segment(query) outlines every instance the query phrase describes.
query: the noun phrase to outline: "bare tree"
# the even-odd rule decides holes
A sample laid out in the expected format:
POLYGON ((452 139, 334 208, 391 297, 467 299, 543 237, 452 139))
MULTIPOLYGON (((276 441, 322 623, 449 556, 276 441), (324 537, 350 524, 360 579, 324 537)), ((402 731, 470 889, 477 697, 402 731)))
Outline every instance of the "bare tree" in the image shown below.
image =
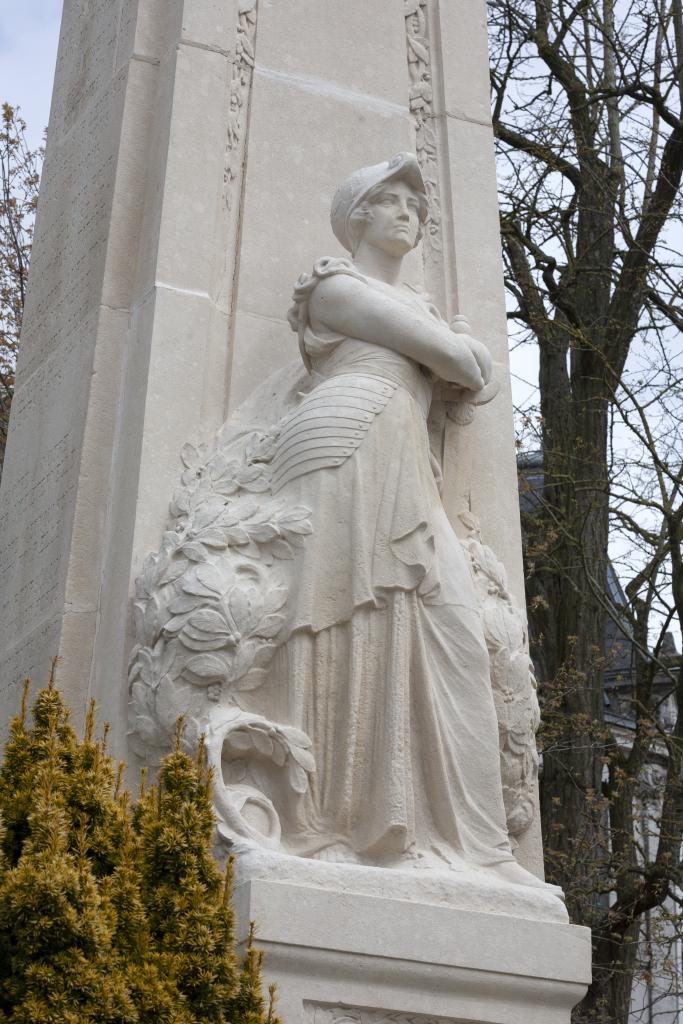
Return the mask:
MULTIPOLYGON (((669 354, 683 323, 681 180, 683 173, 683 23, 680 0, 489 0, 492 52, 493 123, 498 146, 502 237, 514 343, 536 345, 539 359, 539 429, 543 460, 542 493, 527 542, 528 595, 545 716, 541 803, 549 875, 566 889, 571 916, 594 930, 594 983, 574 1018, 579 1021, 627 1022, 643 914, 663 904, 679 883, 683 813, 682 764, 683 718, 679 717, 670 734, 658 729, 653 698, 662 640, 651 642, 652 625, 681 618, 680 468, 666 448, 657 418, 682 385, 669 354), (605 627, 610 617, 618 628, 629 628, 635 651, 634 734, 626 747, 619 742, 604 713, 605 627), (665 774, 660 837, 651 856, 638 846, 636 826, 639 778, 654 749, 662 750, 665 774), (624 608, 614 608, 606 588, 610 526, 628 530, 636 558, 624 608), (627 460, 619 465, 614 442, 637 437, 643 466, 638 485, 621 492, 627 460), (632 380, 632 370, 644 352, 651 357, 650 396, 632 380)), ((674 691, 683 681, 667 667, 674 691)))
POLYGON ((43 149, 32 150, 27 142, 26 126, 17 109, 6 103, 2 105, 0 127, 0 475, 2 470, 11 401, 14 387, 15 368, 27 285, 34 218, 38 195, 43 149))

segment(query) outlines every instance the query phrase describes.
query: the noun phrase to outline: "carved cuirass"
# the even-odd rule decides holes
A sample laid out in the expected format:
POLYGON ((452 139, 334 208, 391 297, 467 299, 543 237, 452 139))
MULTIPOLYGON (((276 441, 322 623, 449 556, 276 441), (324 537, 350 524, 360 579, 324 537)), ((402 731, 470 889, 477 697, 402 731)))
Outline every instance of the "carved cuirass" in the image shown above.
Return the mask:
POLYGON ((375 376, 360 374, 341 374, 319 384, 282 423, 272 462, 272 489, 275 494, 286 484, 300 476, 318 469, 338 467, 358 448, 377 415, 383 411, 398 386, 395 382, 375 376))

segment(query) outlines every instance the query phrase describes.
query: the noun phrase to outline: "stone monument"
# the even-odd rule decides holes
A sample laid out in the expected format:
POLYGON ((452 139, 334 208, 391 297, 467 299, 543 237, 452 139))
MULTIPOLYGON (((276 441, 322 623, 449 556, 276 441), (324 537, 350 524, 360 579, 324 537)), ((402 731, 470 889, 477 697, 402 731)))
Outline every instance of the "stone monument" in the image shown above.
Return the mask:
POLYGON ((111 724, 117 753, 155 764, 183 715, 186 743, 203 739, 214 771, 218 853, 238 852, 236 900, 243 925, 255 917, 285 1024, 565 1023, 589 980, 589 933, 570 926, 559 892, 543 883, 535 786, 537 709, 524 624, 517 494, 488 98, 485 6, 482 0, 220 0, 66 0, 18 377, 0 503, 2 716, 9 717, 23 676, 44 677, 51 657, 60 654, 58 681, 78 714, 95 695, 111 724))

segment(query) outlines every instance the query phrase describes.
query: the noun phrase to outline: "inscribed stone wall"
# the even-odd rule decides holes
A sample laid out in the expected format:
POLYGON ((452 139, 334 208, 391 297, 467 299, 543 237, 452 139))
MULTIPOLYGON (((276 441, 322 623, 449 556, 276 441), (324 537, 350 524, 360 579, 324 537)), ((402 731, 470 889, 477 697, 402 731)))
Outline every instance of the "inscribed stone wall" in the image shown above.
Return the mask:
POLYGON ((0 507, 0 574, 3 584, 0 607, 1 695, 4 710, 17 696, 8 690, 21 674, 34 674, 44 678, 50 656, 57 652, 71 537, 70 527, 77 495, 80 459, 94 351, 125 86, 125 73, 103 75, 102 69, 114 66, 118 4, 110 4, 87 55, 77 47, 81 34, 76 5, 66 13, 62 30, 60 70, 55 86, 51 141, 45 165, 32 268, 32 284, 29 291, 0 507))
POLYGON ((137 229, 140 167, 120 159, 127 132, 136 148, 143 143, 155 68, 146 60, 131 60, 139 12, 130 3, 105 1, 87 4, 66 0, 48 142, 34 244, 32 266, 0 506, 0 709, 3 720, 17 707, 17 687, 25 674, 44 681, 52 657, 59 653, 81 676, 61 682, 80 708, 89 689, 90 659, 100 585, 96 535, 106 510, 101 475, 109 473, 109 457, 104 437, 94 444, 93 432, 110 425, 117 400, 117 370, 126 324, 125 310, 137 229), (69 587, 76 549, 88 563, 86 589, 69 587), (64 646, 65 633, 79 621, 82 628, 74 652, 64 646), (100 480, 93 468, 94 446, 98 449, 100 480))

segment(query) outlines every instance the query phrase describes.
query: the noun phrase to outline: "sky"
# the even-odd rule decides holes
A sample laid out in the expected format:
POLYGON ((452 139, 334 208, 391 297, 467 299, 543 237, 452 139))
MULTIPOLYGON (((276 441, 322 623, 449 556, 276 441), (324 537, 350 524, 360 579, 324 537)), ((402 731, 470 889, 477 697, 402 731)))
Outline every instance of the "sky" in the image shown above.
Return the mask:
POLYGON ((32 147, 39 145, 48 122, 63 0, 0 0, 0 101, 21 107, 23 117, 28 126, 29 142, 32 147))

